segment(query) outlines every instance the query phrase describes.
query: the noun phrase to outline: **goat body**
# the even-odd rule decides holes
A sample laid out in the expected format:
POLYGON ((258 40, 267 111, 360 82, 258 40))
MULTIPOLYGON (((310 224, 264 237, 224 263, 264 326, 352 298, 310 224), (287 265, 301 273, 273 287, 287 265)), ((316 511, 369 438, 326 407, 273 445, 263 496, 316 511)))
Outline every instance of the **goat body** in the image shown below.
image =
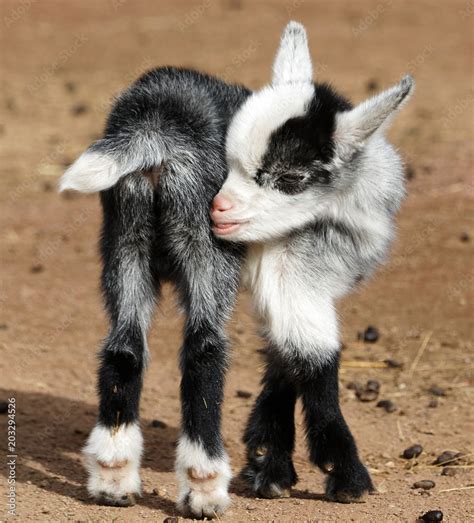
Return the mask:
POLYGON ((110 115, 103 138, 91 146, 64 175, 60 188, 101 192, 104 220, 101 242, 103 264, 102 287, 112 327, 103 347, 99 375, 100 415, 84 449, 92 497, 117 505, 129 505, 140 492, 139 469, 143 443, 138 421, 139 401, 147 356, 146 335, 162 280, 175 283, 186 317, 181 363, 182 429, 177 449, 176 470, 179 482, 178 508, 195 516, 214 516, 223 512, 229 503, 228 488, 231 472, 220 431, 221 409, 227 355, 225 324, 232 312, 243 262, 242 280, 250 288, 267 343, 267 366, 262 389, 251 414, 244 437, 247 448, 247 464, 243 472, 258 496, 281 497, 298 481, 291 457, 294 449, 294 408, 298 395, 303 402, 311 461, 328 474, 327 497, 340 501, 358 501, 373 488, 370 476, 358 457, 355 442, 341 414, 338 399, 339 340, 335 302, 374 270, 385 256, 393 234, 393 216, 404 196, 402 170, 398 155, 382 136, 383 128, 413 87, 410 78, 356 108, 326 85, 314 84, 305 29, 294 21, 285 28, 274 65, 272 83, 256 93, 194 71, 165 67, 148 72, 119 97, 110 115))

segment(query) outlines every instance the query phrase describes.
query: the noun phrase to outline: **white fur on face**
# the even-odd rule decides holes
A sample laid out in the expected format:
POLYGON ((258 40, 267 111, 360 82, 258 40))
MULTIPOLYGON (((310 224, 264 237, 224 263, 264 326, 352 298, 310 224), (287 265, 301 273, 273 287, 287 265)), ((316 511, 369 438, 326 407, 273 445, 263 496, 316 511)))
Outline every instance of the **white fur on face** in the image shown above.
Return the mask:
POLYGON ((272 84, 250 96, 235 115, 229 127, 226 143, 227 156, 230 173, 220 192, 222 196, 233 204, 233 209, 226 214, 226 221, 242 223, 234 232, 227 234, 222 238, 235 241, 259 241, 277 237, 305 224, 312 218, 309 194, 290 196, 277 191, 258 186, 254 179, 256 172, 260 168, 272 134, 290 119, 304 115, 315 93, 314 85, 312 81, 312 66, 304 26, 295 22, 290 22, 283 32, 279 48, 274 62, 272 84))
POLYGON ((304 115, 314 93, 314 86, 310 83, 305 84, 287 84, 275 86, 268 86, 249 98, 234 118, 228 132, 226 148, 230 173, 220 192, 222 196, 231 201, 234 207, 227 215, 228 221, 247 222, 233 232, 224 238, 236 241, 258 241, 278 236, 304 224, 311 218, 308 205, 309 199, 307 195, 290 196, 277 191, 258 186, 254 179, 255 173, 260 167, 272 133, 292 118, 304 115))
POLYGON ((88 480, 88 490, 91 496, 98 498, 106 497, 110 500, 120 502, 122 497, 132 494, 140 494, 141 486, 139 472, 141 457, 143 450, 143 439, 140 428, 136 422, 128 425, 122 425, 116 429, 105 427, 99 424, 94 427, 83 450, 85 465, 89 475, 88 480))
POLYGON ((230 503, 228 492, 228 487, 232 476, 228 458, 226 454, 218 458, 210 458, 205 451, 201 443, 191 440, 182 434, 178 442, 175 467, 179 484, 178 507, 183 512, 189 512, 198 517, 214 517, 223 513, 230 503))
POLYGON ((227 180, 219 193, 233 204, 233 208, 225 213, 227 221, 240 223, 239 227, 234 231, 221 237, 226 240, 248 242, 259 242, 274 239, 285 235, 293 230, 300 228, 313 220, 315 215, 315 209, 314 196, 311 190, 294 195, 289 195, 274 189, 259 186, 252 178, 235 170, 231 170, 227 180))
POLYGON ((314 87, 312 83, 305 83, 301 84, 286 84, 275 86, 270 85, 250 96, 236 114, 229 128, 226 142, 227 156, 230 167, 236 164, 249 175, 253 175, 260 166, 262 158, 266 151, 271 134, 291 118, 303 116, 314 94, 314 87))

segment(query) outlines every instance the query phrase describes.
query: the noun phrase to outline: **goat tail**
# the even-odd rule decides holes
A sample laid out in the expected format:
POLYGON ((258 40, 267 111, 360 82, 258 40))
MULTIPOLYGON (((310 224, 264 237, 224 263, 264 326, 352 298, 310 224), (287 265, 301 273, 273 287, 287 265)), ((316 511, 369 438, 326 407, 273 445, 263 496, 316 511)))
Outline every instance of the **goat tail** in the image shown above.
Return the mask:
POLYGON ((72 190, 89 193, 103 191, 115 185, 122 176, 141 170, 146 170, 159 166, 163 162, 164 146, 157 131, 125 133, 103 138, 91 145, 66 171, 61 178, 59 184, 59 191, 72 190))

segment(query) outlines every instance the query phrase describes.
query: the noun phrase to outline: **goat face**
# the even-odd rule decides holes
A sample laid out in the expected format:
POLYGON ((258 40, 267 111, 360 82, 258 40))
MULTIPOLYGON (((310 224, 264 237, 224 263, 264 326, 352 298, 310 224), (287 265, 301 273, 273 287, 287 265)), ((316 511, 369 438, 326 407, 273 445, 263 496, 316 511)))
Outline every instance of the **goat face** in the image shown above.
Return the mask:
POLYGON ((214 233, 223 239, 247 242, 264 241, 278 238, 311 222, 330 201, 328 194, 333 195, 350 181, 358 154, 370 139, 412 90, 413 80, 407 76, 396 86, 353 108, 350 103, 326 85, 314 84, 312 80, 312 67, 304 27, 292 21, 284 31, 274 64, 272 83, 249 97, 236 114, 229 128, 226 145, 229 176, 214 201, 211 211, 214 233))

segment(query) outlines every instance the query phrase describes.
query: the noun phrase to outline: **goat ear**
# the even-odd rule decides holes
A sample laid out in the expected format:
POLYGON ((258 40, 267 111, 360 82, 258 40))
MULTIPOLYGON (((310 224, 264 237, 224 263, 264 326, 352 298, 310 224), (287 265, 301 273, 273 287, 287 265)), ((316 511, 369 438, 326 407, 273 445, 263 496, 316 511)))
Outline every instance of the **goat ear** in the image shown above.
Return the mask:
POLYGON ((393 117, 404 102, 408 100, 409 96, 414 90, 415 83, 412 77, 407 75, 398 84, 358 105, 352 110, 337 114, 335 134, 335 142, 340 145, 349 147, 351 149, 358 148, 380 128, 387 127, 393 117))
POLYGON ((294 21, 290 21, 287 25, 282 34, 279 48, 274 61, 273 68, 272 85, 278 85, 292 83, 301 83, 312 82, 312 65, 308 45, 306 31, 303 25, 294 21))

